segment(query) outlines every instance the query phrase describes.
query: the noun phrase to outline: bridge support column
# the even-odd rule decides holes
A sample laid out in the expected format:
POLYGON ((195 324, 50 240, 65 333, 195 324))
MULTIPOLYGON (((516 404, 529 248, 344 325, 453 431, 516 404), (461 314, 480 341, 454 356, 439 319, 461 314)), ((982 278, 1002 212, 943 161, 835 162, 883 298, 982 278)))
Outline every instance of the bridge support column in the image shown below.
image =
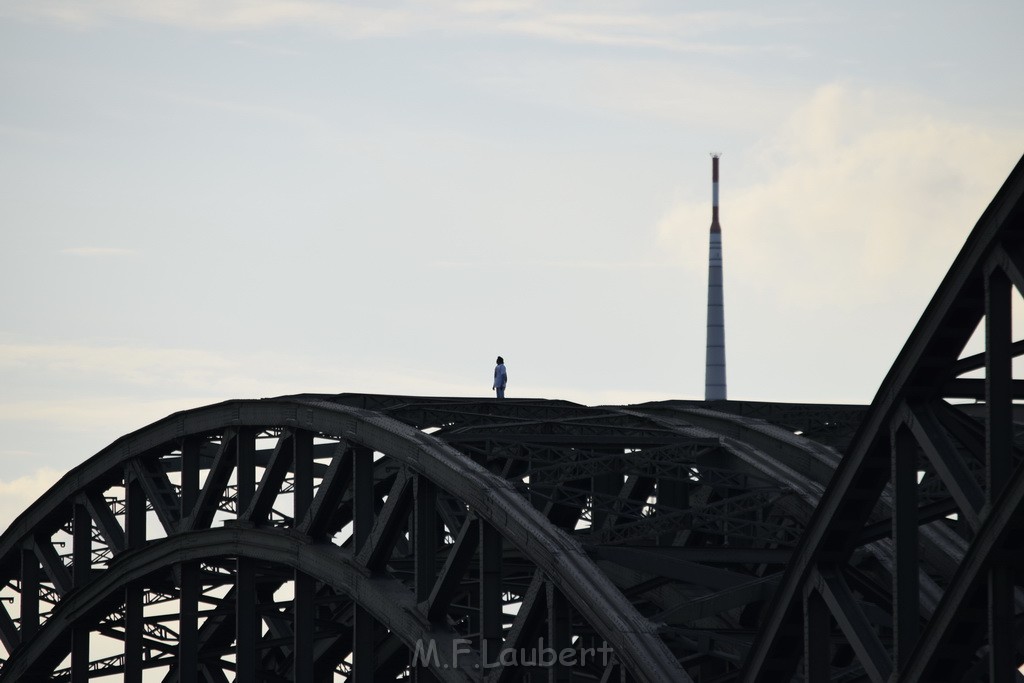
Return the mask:
MULTIPOLYGON (((92 520, 85 503, 80 500, 74 504, 73 515, 73 584, 76 589, 85 585, 90 580, 92 555, 92 520)), ((71 683, 87 683, 89 675, 90 651, 89 653, 90 630, 87 626, 75 626, 72 635, 71 660, 71 683)))

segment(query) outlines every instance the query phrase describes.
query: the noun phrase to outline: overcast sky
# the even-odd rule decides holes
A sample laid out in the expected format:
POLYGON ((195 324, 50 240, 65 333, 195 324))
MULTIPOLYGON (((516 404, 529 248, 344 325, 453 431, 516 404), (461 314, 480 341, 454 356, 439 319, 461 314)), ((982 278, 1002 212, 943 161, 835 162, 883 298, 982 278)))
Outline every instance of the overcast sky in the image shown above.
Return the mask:
POLYGON ((0 5, 0 388, 0 499, 18 510, 44 486, 121 435, 175 411, 226 399, 311 391, 489 396, 494 356, 507 358, 510 397, 562 398, 590 404, 702 397, 711 153, 720 151, 729 398, 868 403, 969 231, 1024 151, 1024 2, 535 2, 528 0, 337 2, 313 0, 8 0, 0 5))

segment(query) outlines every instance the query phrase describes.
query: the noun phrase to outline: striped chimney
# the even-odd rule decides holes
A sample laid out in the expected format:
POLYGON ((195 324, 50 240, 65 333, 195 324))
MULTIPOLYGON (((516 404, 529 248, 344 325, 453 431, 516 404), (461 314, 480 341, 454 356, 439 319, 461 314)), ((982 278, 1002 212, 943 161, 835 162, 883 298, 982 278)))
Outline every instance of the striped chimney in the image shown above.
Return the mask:
POLYGON ((707 318, 706 372, 705 387, 705 400, 710 401, 727 399, 725 350, 721 231, 719 220, 719 153, 712 153, 713 207, 710 240, 707 318))

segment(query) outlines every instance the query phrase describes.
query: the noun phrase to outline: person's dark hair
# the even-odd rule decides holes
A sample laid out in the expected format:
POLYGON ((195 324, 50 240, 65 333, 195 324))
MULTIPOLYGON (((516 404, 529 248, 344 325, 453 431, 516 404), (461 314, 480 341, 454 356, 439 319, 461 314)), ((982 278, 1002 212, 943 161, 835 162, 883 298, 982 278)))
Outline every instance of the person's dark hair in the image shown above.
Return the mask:
POLYGON ((503 364, 504 361, 502 357, 500 356, 498 356, 496 362, 499 364, 503 364))

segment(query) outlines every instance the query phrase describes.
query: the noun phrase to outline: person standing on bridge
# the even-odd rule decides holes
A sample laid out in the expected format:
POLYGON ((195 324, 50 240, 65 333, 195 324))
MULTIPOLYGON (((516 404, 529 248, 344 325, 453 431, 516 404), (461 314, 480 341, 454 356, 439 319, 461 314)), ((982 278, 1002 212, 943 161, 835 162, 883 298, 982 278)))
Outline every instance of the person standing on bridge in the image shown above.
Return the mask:
POLYGON ((496 390, 497 399, 503 399, 507 382, 507 372, 505 367, 503 358, 499 355, 496 360, 496 366, 494 372, 494 380, 492 389, 496 390))

